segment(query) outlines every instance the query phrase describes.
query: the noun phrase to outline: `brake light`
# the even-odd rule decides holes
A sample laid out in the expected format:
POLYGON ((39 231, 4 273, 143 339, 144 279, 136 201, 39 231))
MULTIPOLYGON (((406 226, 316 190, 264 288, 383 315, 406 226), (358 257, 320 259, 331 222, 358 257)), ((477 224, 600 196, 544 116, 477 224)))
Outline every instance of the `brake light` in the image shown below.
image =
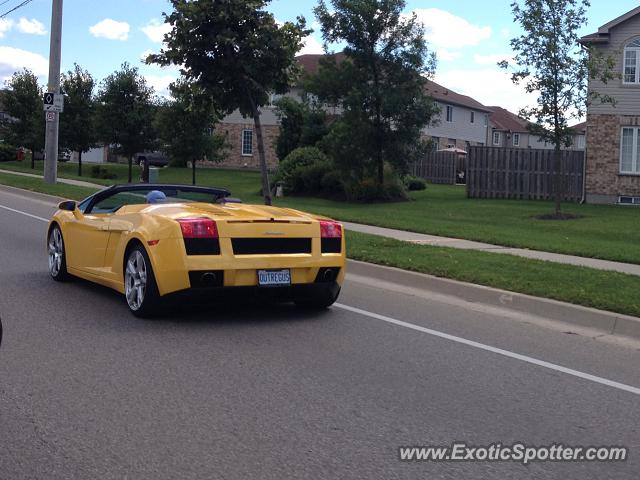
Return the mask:
POLYGON ((218 238, 218 233, 217 226, 215 221, 207 218, 182 218, 177 220, 180 225, 183 237, 184 238, 218 238))
POLYGON ((321 238, 342 238, 342 225, 336 222, 332 221, 320 221, 320 226, 321 238))

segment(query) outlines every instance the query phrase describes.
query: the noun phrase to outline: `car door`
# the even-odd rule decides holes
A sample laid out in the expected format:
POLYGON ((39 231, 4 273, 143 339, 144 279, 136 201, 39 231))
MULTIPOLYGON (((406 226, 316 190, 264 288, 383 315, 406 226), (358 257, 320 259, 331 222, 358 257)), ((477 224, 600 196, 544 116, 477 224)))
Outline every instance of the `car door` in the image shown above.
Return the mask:
POLYGON ((69 222, 66 226, 65 242, 66 246, 67 262, 70 267, 90 273, 99 274, 104 267, 104 260, 110 232, 108 228, 111 215, 110 213, 98 213, 94 214, 86 214, 80 219, 75 218, 69 222))

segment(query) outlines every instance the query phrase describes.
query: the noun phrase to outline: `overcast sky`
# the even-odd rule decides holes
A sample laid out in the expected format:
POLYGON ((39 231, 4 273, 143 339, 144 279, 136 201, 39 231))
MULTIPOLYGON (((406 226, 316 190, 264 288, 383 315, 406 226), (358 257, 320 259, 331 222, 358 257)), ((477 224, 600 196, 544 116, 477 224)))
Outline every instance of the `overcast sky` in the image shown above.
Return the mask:
MULTIPOLYGON (((513 23, 509 0, 408 0, 406 12, 415 11, 427 28, 427 39, 438 57, 436 81, 460 93, 466 94, 487 105, 499 105, 516 112, 531 101, 519 88, 511 84, 508 74, 498 68, 496 62, 511 55, 509 40, 519 32, 513 23)), ((125 61, 137 66, 159 93, 165 93, 168 86, 177 76, 176 70, 143 65, 140 60, 145 54, 160 50, 165 27, 162 20, 162 13, 170 10, 170 3, 165 0, 64 0, 63 48, 62 57, 64 71, 70 69, 75 61, 100 80, 115 70, 125 61)), ((31 69, 47 83, 51 0, 35 0, 0 20, 0 79, 6 79, 16 70, 26 67, 31 69)), ((278 20, 291 20, 302 14, 315 31, 308 40, 302 53, 322 53, 321 35, 313 13, 315 0, 274 0, 269 7, 278 20)), ((588 24, 583 33, 590 33, 614 18, 638 6, 637 0, 592 0, 588 24)), ((23 0, 1 0, 0 14, 19 4, 23 0)))

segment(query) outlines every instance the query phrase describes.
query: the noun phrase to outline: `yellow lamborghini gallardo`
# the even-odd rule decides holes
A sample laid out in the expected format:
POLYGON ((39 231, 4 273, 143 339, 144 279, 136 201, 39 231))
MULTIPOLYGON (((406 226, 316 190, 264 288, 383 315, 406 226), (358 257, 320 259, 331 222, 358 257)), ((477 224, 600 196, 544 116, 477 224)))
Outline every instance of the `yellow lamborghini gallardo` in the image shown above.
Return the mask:
POLYGON ((247 289, 291 300, 302 307, 323 308, 336 302, 345 274, 345 244, 342 225, 329 219, 290 209, 242 204, 223 189, 178 185, 155 185, 141 184, 113 186, 99 192, 79 203, 67 201, 60 204, 49 225, 47 240, 49 272, 54 280, 61 281, 72 275, 113 288, 124 295, 131 312, 138 316, 153 315, 162 297, 179 292, 211 292, 247 289))

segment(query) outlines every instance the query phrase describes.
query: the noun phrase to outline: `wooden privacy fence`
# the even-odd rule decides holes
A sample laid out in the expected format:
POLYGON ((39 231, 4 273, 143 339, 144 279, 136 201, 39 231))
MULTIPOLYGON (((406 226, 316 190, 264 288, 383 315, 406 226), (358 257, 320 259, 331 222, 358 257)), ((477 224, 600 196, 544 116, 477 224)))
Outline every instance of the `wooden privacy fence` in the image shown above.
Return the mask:
POLYGON ((431 183, 438 184, 456 184, 456 163, 458 155, 452 152, 430 152, 421 160, 413 164, 412 169, 412 174, 417 177, 422 178, 431 183))
MULTIPOLYGON (((471 147, 468 158, 467 169, 467 197, 472 198, 499 198, 548 200, 554 197, 553 183, 554 171, 554 150, 484 147, 471 147)), ((564 201, 581 201, 583 193, 584 151, 562 151, 563 180, 564 201)))

